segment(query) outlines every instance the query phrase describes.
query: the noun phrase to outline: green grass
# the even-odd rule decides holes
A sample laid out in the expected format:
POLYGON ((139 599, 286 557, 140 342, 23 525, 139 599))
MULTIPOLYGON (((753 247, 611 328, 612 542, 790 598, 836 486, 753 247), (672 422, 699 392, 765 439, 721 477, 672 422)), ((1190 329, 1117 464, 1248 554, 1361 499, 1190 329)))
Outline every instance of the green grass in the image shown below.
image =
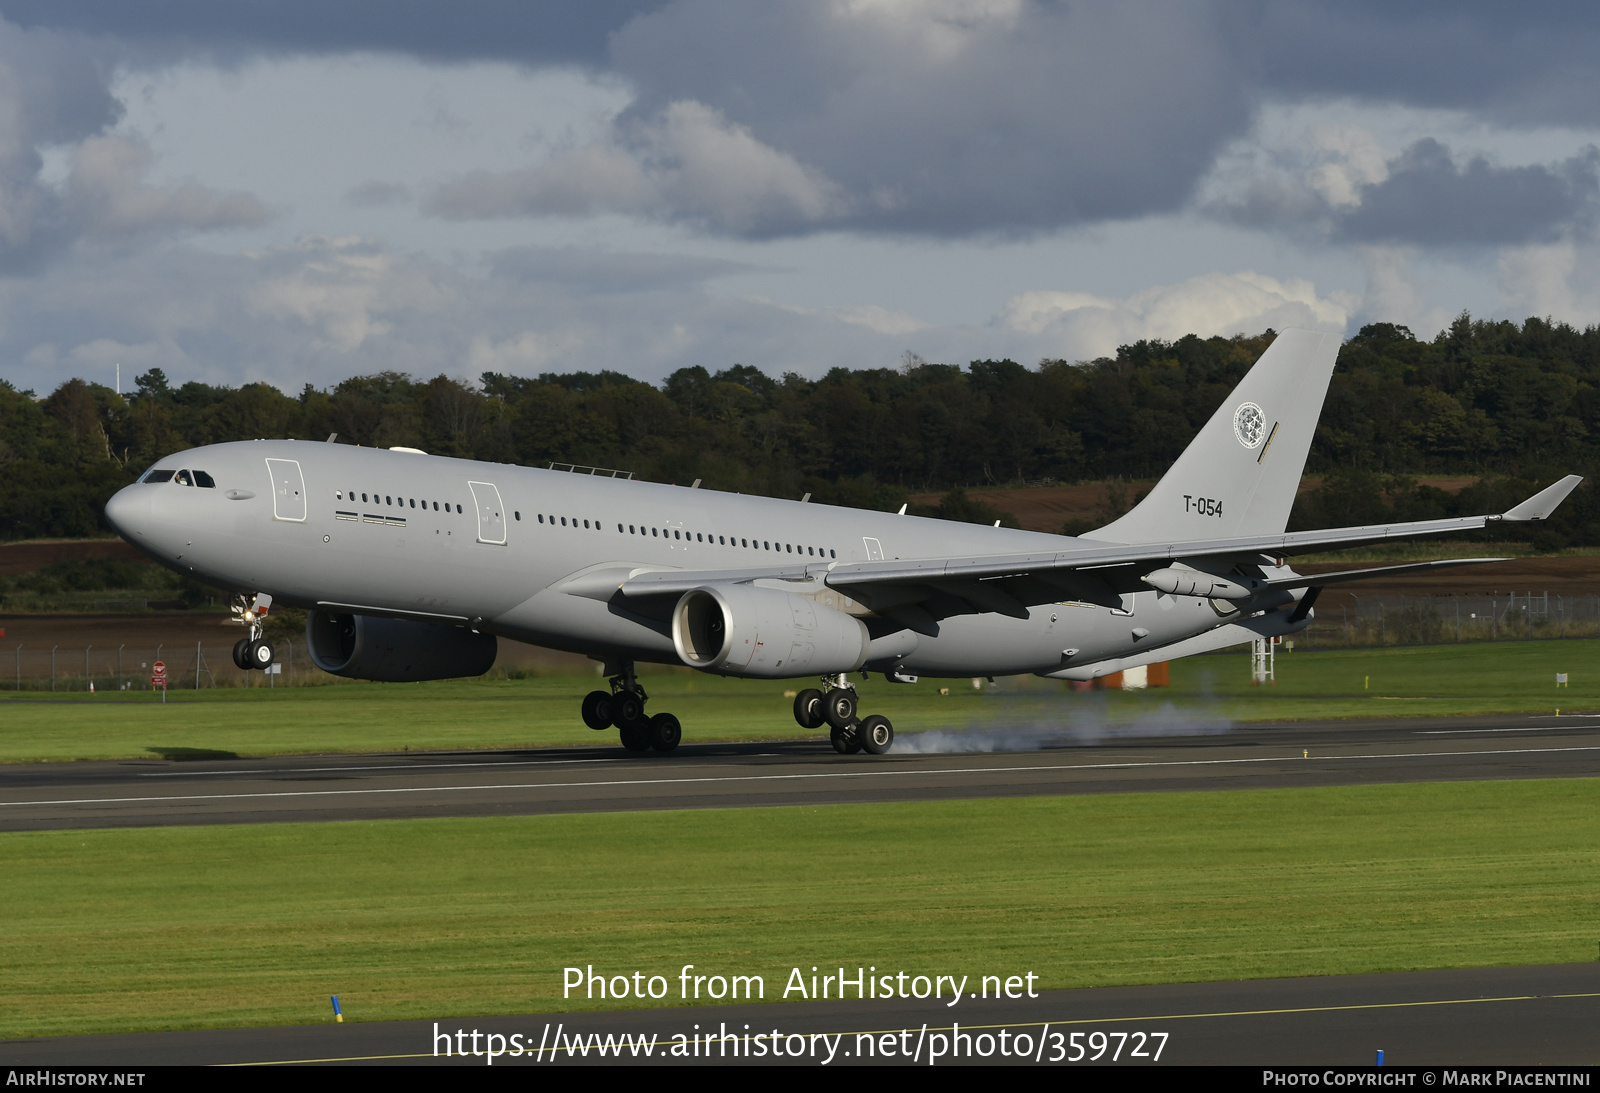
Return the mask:
POLYGON ((1192 658, 1173 663, 1174 694, 1195 695, 1210 690, 1222 711, 1238 719, 1355 718, 1404 715, 1441 715, 1504 712, 1549 712, 1557 708, 1575 711, 1600 709, 1600 640, 1496 642, 1344 649, 1280 650, 1276 658, 1276 681, 1267 687, 1250 685, 1248 652, 1192 658), (1567 673, 1568 685, 1557 688, 1556 673, 1567 673))
POLYGON ((596 1008, 598 1003, 560 997, 562 967, 591 965, 609 974, 676 974, 688 962, 703 974, 762 974, 769 1001, 780 997, 789 968, 876 966, 880 971, 969 975, 1038 973, 1043 988, 1592 960, 1600 892, 1600 820, 1594 780, 1550 780, 588 815, 0 834, 1 1036, 326 1021, 335 992, 354 1021, 596 1008))
MULTIPOLYGON (((0 762, 125 757, 174 757, 571 745, 614 742, 614 733, 598 734, 584 728, 577 714, 582 695, 603 682, 590 674, 524 679, 172 692, 165 707, 152 692, 0 695, 0 762)), ((891 684, 876 676, 861 685, 865 708, 891 716, 899 732, 983 725, 1015 715, 1066 720, 1088 707, 1097 715, 1131 719, 1166 704, 1241 721, 1600 709, 1600 640, 1572 640, 1305 651, 1277 655, 1277 682, 1271 687, 1248 686, 1249 658, 1244 652, 1174 661, 1171 688, 1139 693, 1074 694, 1062 683, 1023 677, 975 692, 968 680, 925 680, 914 687, 891 684), (1555 673, 1568 672, 1570 687, 1556 689, 1555 673)), ((690 741, 792 738, 800 735, 784 692, 807 682, 718 679, 681 669, 663 669, 644 677, 655 710, 670 710, 681 718, 690 741)))

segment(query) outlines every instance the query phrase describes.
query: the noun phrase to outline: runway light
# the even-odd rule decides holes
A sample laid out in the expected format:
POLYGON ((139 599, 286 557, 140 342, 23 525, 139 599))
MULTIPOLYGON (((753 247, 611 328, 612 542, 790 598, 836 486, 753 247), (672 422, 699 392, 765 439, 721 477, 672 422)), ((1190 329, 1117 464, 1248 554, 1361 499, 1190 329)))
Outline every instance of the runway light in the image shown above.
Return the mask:
POLYGON ((1378 1049, 1376 1053, 1376 1066, 1380 1067, 1384 1065, 1384 1053, 1383 1049, 1378 1049))
POLYGON ((335 994, 331 998, 332 1005, 337 1023, 343 1023, 343 1018, 338 998, 335 994))

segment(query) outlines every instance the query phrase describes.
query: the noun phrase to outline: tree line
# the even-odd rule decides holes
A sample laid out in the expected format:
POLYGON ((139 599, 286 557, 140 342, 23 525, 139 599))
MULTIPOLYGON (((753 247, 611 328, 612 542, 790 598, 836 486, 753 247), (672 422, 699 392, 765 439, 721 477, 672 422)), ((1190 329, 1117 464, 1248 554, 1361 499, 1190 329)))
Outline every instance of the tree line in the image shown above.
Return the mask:
MULTIPOLYGON (((836 369, 814 381, 791 373, 774 378, 751 366, 681 368, 658 386, 610 370, 520 377, 487 372, 474 383, 385 372, 288 395, 263 382, 228 388, 191 381, 175 386, 159 367, 140 375, 129 396, 77 378, 41 398, 0 380, 0 539, 105 534, 104 500, 164 454, 202 444, 259 438, 338 439, 338 443, 415 447, 437 454, 538 466, 554 461, 626 469, 647 480, 685 482, 700 478, 704 487, 879 509, 897 508, 911 494, 977 487, 1159 478, 1274 337, 1270 329, 1260 335, 1139 341, 1094 361, 1045 360, 1033 369, 1009 360, 935 365, 908 354, 900 368, 836 369)), ((1429 341, 1395 324, 1369 324, 1343 345, 1306 470, 1326 481, 1297 504, 1292 526, 1309 527, 1486 511, 1535 484, 1600 467, 1600 332, 1534 318, 1521 322, 1475 320, 1465 314, 1429 341), (1415 484, 1425 475, 1471 476, 1476 484, 1457 495, 1415 484)), ((1544 546, 1593 543, 1600 532, 1600 509, 1586 486, 1541 534, 1544 546)), ((953 491, 931 515, 988 521, 999 515, 953 491)))

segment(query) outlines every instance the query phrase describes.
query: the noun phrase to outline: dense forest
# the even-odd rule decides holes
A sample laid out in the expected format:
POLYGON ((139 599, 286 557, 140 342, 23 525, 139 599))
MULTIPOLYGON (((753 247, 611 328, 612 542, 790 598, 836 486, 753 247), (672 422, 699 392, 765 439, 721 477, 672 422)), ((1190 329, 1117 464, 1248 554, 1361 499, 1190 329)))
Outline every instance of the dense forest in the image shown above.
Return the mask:
MULTIPOLYGON (((0 380, 0 540, 104 534, 103 501, 161 455, 194 445, 254 438, 337 438, 339 443, 417 447, 433 453, 539 466, 555 461, 628 469, 649 481, 703 481, 705 487, 884 509, 896 507, 911 493, 968 487, 1159 477, 1274 336, 1262 335, 1137 342, 1094 362, 1043 361, 1033 369, 1008 360, 936 365, 910 356, 899 369, 834 370, 817 381, 790 374, 775 379, 750 366, 681 369, 658 387, 611 371, 518 377, 485 372, 476 387, 444 376, 426 380, 392 372, 359 377, 291 397, 262 382, 231 388, 188 382, 175 387, 159 368, 139 376, 131 396, 74 378, 42 398, 0 380)), ((1487 511, 1564 473, 1600 470, 1600 327, 1581 330, 1548 321, 1484 322, 1464 314, 1429 342, 1394 324, 1369 324, 1343 346, 1306 471, 1325 480, 1296 507, 1294 527, 1309 527, 1487 511), (1457 495, 1415 484, 1418 475, 1467 475, 1479 480, 1457 495)), ((1546 547, 1600 543, 1600 491, 1584 487, 1537 538, 1546 547)), ((982 520, 995 515, 953 493, 934 514, 982 520)))

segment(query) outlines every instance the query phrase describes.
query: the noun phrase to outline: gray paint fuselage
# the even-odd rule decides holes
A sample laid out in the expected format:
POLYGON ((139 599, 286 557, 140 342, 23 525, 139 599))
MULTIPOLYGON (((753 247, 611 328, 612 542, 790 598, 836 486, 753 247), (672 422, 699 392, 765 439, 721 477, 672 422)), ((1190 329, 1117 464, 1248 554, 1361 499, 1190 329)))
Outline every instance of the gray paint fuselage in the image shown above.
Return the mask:
MULTIPOLYGON (((563 582, 584 571, 654 569, 731 572, 780 567, 810 571, 811 582, 781 587, 842 600, 819 580, 831 563, 1061 550, 1075 540, 1040 533, 406 452, 301 441, 256 441, 199 447, 161 459, 155 468, 204 470, 217 482, 214 489, 142 481, 120 491, 107 506, 108 517, 124 536, 162 564, 233 591, 269 593, 276 602, 310 608, 320 605, 465 624, 519 641, 594 655, 678 663, 663 612, 609 598, 560 591, 563 582), (305 519, 278 519, 267 459, 295 461, 303 474, 305 519), (503 505, 504 544, 482 542, 472 483, 493 484, 503 505)), ((1144 592, 1123 598, 1133 616, 1088 604, 1056 603, 1030 607, 1027 619, 986 612, 942 618, 936 635, 920 635, 902 670, 930 675, 990 675, 1054 671, 1064 666, 1063 649, 1077 649, 1073 664, 1119 656, 1214 629, 1221 621, 1203 599, 1144 592), (1129 637, 1135 626, 1150 632, 1142 640, 1129 637)))

